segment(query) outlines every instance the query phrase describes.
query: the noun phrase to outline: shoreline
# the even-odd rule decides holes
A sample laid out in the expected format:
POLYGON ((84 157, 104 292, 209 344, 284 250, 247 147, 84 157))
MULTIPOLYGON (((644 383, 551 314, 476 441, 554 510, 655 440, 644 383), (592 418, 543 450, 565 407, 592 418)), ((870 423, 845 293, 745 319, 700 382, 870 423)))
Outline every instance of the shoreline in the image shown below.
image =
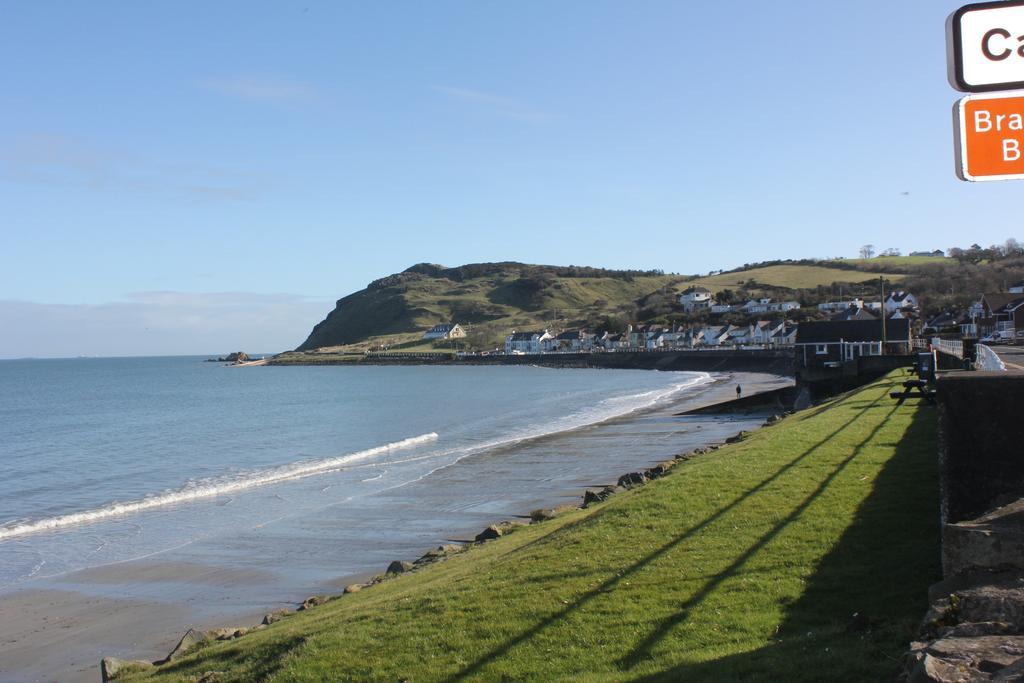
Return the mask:
MULTIPOLYGON (((305 597, 365 580, 366 576, 384 572, 385 566, 376 565, 376 570, 342 574, 301 591, 274 593, 273 581, 268 580, 246 611, 217 605, 114 599, 90 595, 84 590, 25 587, 0 597, 0 613, 18 614, 17 624, 0 619, 0 638, 4 653, 0 677, 13 674, 19 679, 48 680, 55 676, 63 680, 96 680, 101 656, 162 659, 190 626, 197 629, 256 625, 263 614, 285 607, 293 610, 305 597), (68 650, 77 652, 70 662, 68 650)), ((199 565, 184 567, 149 558, 77 571, 52 583, 126 585, 138 586, 146 582, 205 582, 210 589, 224 591, 241 583, 258 586, 262 579, 237 568, 199 565)), ((761 385, 776 388, 792 380, 786 376, 724 372, 692 393, 658 406, 645 407, 578 430, 582 433, 548 435, 537 438, 531 448, 548 448, 562 439, 571 444, 585 442, 587 430, 638 431, 638 438, 646 434, 640 426, 645 420, 680 420, 672 414, 685 407, 720 403, 731 396, 733 381, 741 381, 745 389, 761 385)), ((531 507, 560 507, 573 500, 578 507, 584 490, 601 488, 595 481, 604 475, 597 475, 583 489, 567 480, 564 485, 550 486, 540 505, 526 504, 531 498, 521 495, 517 509, 481 513, 480 520, 491 520, 482 525, 465 521, 464 532, 456 535, 464 540, 498 520, 527 516, 531 507)), ((407 539, 388 551, 392 559, 410 561, 427 547, 416 539, 407 539)), ((708 447, 724 434, 720 429, 701 435, 691 432, 689 442, 708 447)), ((619 474, 627 473, 621 468, 645 469, 666 458, 652 456, 646 465, 623 457, 619 474)), ((489 458, 500 458, 525 448, 518 442, 488 452, 489 458)), ((651 433, 651 439, 670 439, 677 434, 669 430, 666 435, 651 433)))

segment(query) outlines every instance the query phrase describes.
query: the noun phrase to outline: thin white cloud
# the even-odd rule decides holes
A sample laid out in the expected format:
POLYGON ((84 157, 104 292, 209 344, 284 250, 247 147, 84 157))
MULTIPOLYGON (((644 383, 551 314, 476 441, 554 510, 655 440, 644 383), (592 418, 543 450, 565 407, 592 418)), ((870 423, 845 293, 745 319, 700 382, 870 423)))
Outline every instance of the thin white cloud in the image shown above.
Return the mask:
POLYGON ((68 187, 83 187, 148 194, 161 194, 194 201, 243 201, 252 199, 260 193, 262 183, 250 172, 236 172, 197 164, 173 165, 151 161, 135 153, 129 153, 96 145, 87 140, 65 135, 43 132, 16 136, 5 140, 0 139, 0 181, 68 187))
POLYGON ((550 118, 547 114, 524 103, 515 99, 471 89, 441 85, 434 85, 431 89, 446 96, 451 99, 482 108, 502 116, 529 121, 541 121, 550 118))
POLYGON ((334 302, 290 294, 264 294, 241 292, 192 293, 164 291, 131 293, 122 301, 91 305, 63 304, 46 304, 22 301, 0 300, 0 326, 5 332, 0 338, 0 358, 147 355, 222 354, 239 350, 258 353, 275 352, 296 347, 333 306, 334 302))
POLYGON ((291 80, 267 77, 236 77, 227 79, 204 79, 199 82, 200 87, 212 92, 247 100, 280 103, 305 103, 317 99, 317 91, 308 84, 291 80))

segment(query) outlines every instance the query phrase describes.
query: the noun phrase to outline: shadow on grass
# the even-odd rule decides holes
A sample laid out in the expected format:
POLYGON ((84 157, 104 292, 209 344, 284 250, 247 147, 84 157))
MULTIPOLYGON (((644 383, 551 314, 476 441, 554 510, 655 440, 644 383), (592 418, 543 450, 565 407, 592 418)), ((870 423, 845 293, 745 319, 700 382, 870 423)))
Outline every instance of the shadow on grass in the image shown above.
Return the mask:
POLYGON ((203 671, 205 662, 218 669, 224 669, 226 664, 234 671, 245 671, 246 680, 265 680, 281 669, 288 654, 302 647, 307 639, 303 636, 294 636, 283 640, 270 642, 257 649, 252 648, 244 649, 238 645, 222 649, 204 648, 182 660, 159 667, 159 676, 167 676, 176 680, 197 670, 203 671))
MULTIPOLYGON (((898 670, 900 656, 909 644, 926 609, 928 585, 939 579, 938 491, 934 408, 919 407, 895 452, 875 480, 873 490, 859 508, 855 518, 832 551, 821 561, 802 596, 788 608, 772 642, 761 649, 701 663, 686 664, 638 679, 643 681, 798 680, 893 680, 898 670)), ((684 619, 686 606, 669 624, 664 624, 642 644, 649 648, 664 632, 684 619)), ((690 603, 704 597, 721 580, 717 578, 690 603)), ((634 663, 645 652, 641 649, 626 663, 634 663)))
MULTIPOLYGON (((505 655, 515 647, 529 640, 551 625, 558 622, 619 584, 628 580, 646 567, 727 514, 748 499, 761 491, 812 455, 825 444, 852 425, 870 409, 889 405, 885 393, 863 406, 848 420, 839 426, 821 440, 798 455, 761 482, 657 549, 602 583, 565 607, 540 620, 536 624, 485 653, 453 676, 451 681, 477 677, 482 669, 505 655)), ((709 586, 683 607, 681 612, 672 618, 672 623, 663 624, 656 629, 655 637, 649 638, 636 650, 619 663, 626 668, 639 658, 666 630, 684 619, 689 609, 726 578, 728 574, 721 574, 712 579, 709 586)), ((731 573, 778 533, 780 527, 776 527, 731 566, 727 572, 731 573)), ((805 502, 798 510, 804 509, 827 485, 875 433, 877 427, 854 452, 805 502)), ((678 677, 678 673, 665 674, 678 677)))
MULTIPOLYGON (((885 424, 884 418, 871 431, 818 485, 814 490, 766 533, 742 553, 724 570, 715 574, 694 596, 681 605, 679 611, 671 617, 660 622, 653 631, 629 653, 618 661, 619 666, 624 669, 631 669, 641 662, 652 657, 652 649, 672 630, 687 620, 693 608, 700 604, 725 581, 732 577, 755 555, 804 513, 833 482, 851 462, 861 455, 865 446, 870 443, 885 424)), ((893 407, 886 415, 886 420, 897 409, 893 407)))

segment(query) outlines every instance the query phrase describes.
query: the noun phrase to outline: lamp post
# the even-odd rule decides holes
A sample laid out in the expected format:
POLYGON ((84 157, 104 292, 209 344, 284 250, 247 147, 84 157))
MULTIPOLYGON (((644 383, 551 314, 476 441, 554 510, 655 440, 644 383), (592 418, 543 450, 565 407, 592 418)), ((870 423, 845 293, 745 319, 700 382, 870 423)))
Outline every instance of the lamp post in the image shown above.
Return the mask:
POLYGON ((886 328, 886 315, 884 291, 884 276, 879 276, 880 286, 880 308, 882 331, 882 350, 883 356, 886 352, 886 345, 887 341, 886 328))

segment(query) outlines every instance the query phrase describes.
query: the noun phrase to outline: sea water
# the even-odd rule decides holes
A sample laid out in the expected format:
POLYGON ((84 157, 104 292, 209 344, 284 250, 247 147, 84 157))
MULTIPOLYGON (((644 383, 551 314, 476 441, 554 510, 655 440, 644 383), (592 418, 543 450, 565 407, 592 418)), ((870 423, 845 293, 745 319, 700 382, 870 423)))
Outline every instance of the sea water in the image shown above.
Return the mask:
MULTIPOLYGON (((610 457, 606 448, 587 452, 586 429, 609 419, 667 403, 707 385, 713 379, 705 373, 552 369, 523 366, 229 367, 192 357, 0 361, 0 591, 77 570, 148 557, 237 565, 243 556, 253 565, 281 573, 283 562, 293 584, 321 579, 327 562, 337 574, 363 566, 352 557, 432 543, 447 529, 454 533, 468 518, 486 521, 537 494, 587 483, 588 462, 610 457), (571 449, 544 448, 544 439, 567 433, 578 434, 571 449), (505 501, 502 490, 516 492, 505 501)), ((619 442, 624 449, 650 447, 625 434, 619 442)))

